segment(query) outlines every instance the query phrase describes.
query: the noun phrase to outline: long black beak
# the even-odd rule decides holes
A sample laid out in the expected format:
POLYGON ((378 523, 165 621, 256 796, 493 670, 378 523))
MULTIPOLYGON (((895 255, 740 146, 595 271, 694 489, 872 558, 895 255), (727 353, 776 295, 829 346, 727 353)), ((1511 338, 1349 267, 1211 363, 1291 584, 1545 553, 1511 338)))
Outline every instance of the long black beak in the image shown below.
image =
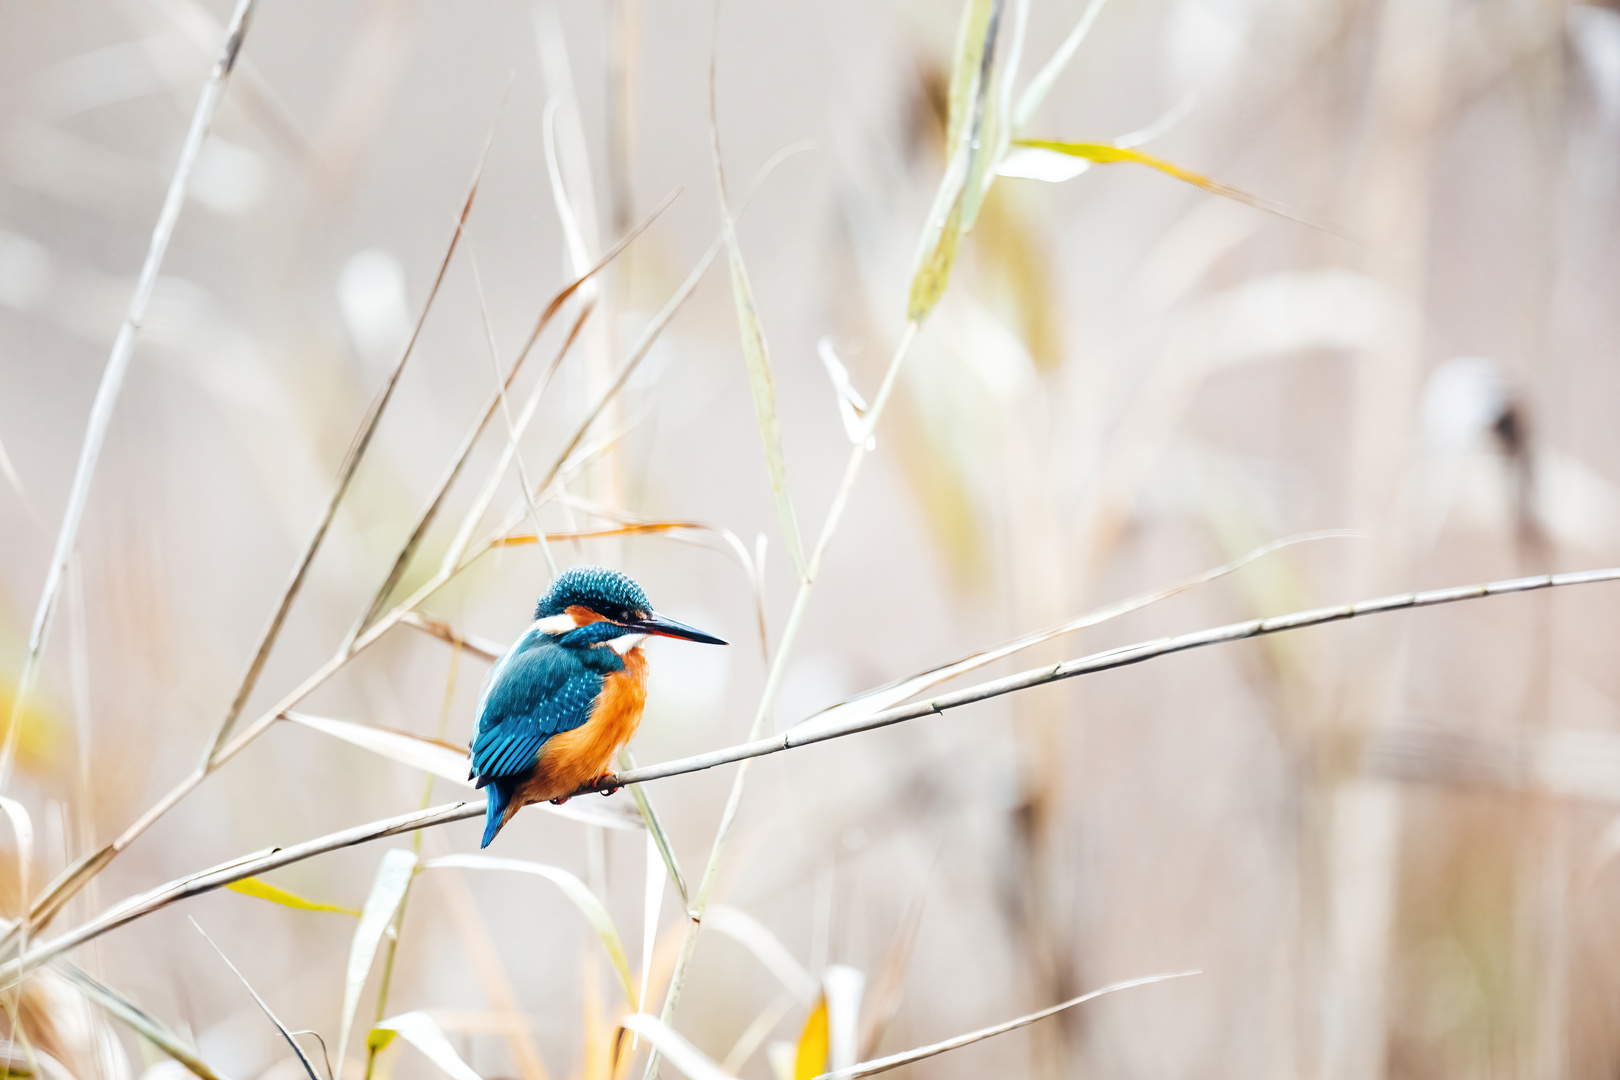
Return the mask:
POLYGON ((695 628, 653 612, 629 625, 636 631, 651 635, 683 639, 706 644, 727 645, 726 641, 705 633, 695 628))

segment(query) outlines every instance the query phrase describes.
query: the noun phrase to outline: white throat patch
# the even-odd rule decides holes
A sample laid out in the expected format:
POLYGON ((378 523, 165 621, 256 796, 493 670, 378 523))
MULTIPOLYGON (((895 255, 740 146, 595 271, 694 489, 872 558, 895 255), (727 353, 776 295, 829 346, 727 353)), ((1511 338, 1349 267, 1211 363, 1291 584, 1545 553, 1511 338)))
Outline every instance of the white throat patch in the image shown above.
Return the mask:
POLYGON ((627 634, 610 640, 607 644, 617 653, 622 656, 642 644, 648 635, 642 634, 627 634))

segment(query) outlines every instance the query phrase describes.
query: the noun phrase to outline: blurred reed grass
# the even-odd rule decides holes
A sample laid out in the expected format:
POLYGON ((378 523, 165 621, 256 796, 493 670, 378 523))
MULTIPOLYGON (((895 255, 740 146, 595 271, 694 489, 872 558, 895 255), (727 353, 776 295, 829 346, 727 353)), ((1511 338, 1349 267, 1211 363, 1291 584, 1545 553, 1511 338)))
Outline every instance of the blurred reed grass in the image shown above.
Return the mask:
MULTIPOLYGON (((1287 13, 1243 40, 1288 53, 1287 72, 1238 75, 1211 5, 1182 0, 1139 13, 977 0, 963 3, 946 64, 924 54, 909 162, 895 133, 821 149, 843 168, 826 252, 760 243, 742 213, 803 181, 771 173, 802 145, 775 151, 739 200, 728 194, 733 75, 759 60, 726 32, 759 12, 712 8, 700 116, 684 130, 717 194, 718 227, 669 194, 636 224, 631 163, 654 161, 666 135, 639 122, 638 71, 681 57, 635 0, 602 11, 601 102, 573 72, 583 12, 543 4, 518 14, 548 92, 508 75, 502 124, 490 127, 436 271, 328 485, 237 682, 211 675, 186 704, 230 699, 209 729, 148 715, 149 746, 115 763, 103 710, 124 698, 122 640, 98 636, 99 602, 70 602, 73 739, 42 663, 53 611, 88 568, 90 483, 190 180, 231 67, 260 47, 239 4, 194 118, 84 438, 9 712, 0 776, 10 833, 3 943, 6 1073, 120 1080, 133 1070, 111 1018, 197 1076, 390 1074, 630 1076, 860 1076, 895 1068, 1038 1073, 1236 1071, 1351 1078, 1409 1072, 1583 1074, 1609 1059, 1570 985, 1611 979, 1613 965, 1577 952, 1615 844, 1581 847, 1620 792, 1604 648, 1608 570, 1549 571, 1614 561, 1618 496, 1605 477, 1525 432, 1532 397, 1487 366, 1424 402, 1428 266, 1452 266, 1423 242, 1445 117, 1501 78, 1573 130, 1580 105, 1557 97, 1557 49, 1513 53, 1513 14, 1455 12, 1442 0, 1287 13), (526 595, 560 564, 589 558, 641 566, 756 629, 763 661, 688 710, 696 744, 649 724, 651 766, 620 763, 633 800, 549 807, 508 856, 467 855, 441 826, 481 815, 481 806, 431 803, 437 780, 463 783, 467 671, 497 656, 526 595), (1117 79, 1140 112, 1151 92, 1108 60, 1070 72, 1088 35, 1105 33, 1129 55, 1197 53, 1284 120, 1266 126, 1189 91, 1155 124, 1109 143, 1068 138, 1113 113, 1053 99, 1057 87, 1117 79), (219 1000, 176 1002, 150 970, 226 992, 171 942, 167 909, 224 887, 243 903, 208 911, 232 955, 253 954, 255 1016, 295 1057, 196 1031, 225 1013, 219 1000), (1340 151, 1316 146, 1297 170, 1277 163, 1293 125, 1337 132, 1333 81, 1367 84, 1370 143, 1348 195, 1323 178, 1340 151), (518 146, 537 146, 567 283, 538 286, 506 249, 535 200, 507 196, 518 146), (1093 175, 1089 209, 1009 182, 1066 183, 1114 162, 1141 164, 1240 205, 1166 203, 1093 175), (1486 798, 1512 833, 1508 856, 1480 861, 1490 833, 1452 835, 1451 798, 1486 798), (1414 722, 1435 701, 1486 712, 1494 698, 1515 703, 1507 731, 1414 722), (1358 636, 1294 636, 1307 627, 1480 599, 1467 620, 1401 614, 1358 636), (1068 696, 1036 686, 1147 662, 1168 674, 1068 696), (1352 523, 1357 542, 1278 551, 1297 522, 1352 523), (1176 989, 1069 1009, 1196 963, 1212 975, 1176 989), (1508 58, 1449 102, 1451 53, 1508 58), (1027 652, 1037 666, 904 704, 944 683, 1027 652), (865 732, 999 697, 966 725, 865 732), (1170 161, 1185 151, 1262 181, 1237 189, 1170 161), (860 734, 859 749, 755 766, 763 755, 860 734), (1286 231, 1320 217, 1246 192, 1291 190, 1345 228, 1286 231), (1252 637, 1267 644, 1194 665, 1161 657, 1252 637), (1472 545, 1444 545, 1468 497, 1486 506, 1472 545), (100 980, 107 969, 189 1016, 183 1023, 100 980), (471 879, 539 876, 558 892, 538 899, 471 879), (1162 157, 1136 148, 1196 124, 1213 132, 1162 157), (318 863, 308 860, 407 832, 412 846, 318 863), (1217 1036, 1248 1003, 1266 1014, 1260 1037, 1217 1036), (1117 234, 1064 248, 1061 213, 1117 234), (1533 609, 1499 597, 1554 589, 1595 594, 1533 609), (382 473, 421 508, 377 513, 382 473), (1292 370, 1321 355, 1351 358, 1347 378, 1292 370), (294 1024, 332 1035, 336 1057, 316 1062, 294 1024), (420 811, 399 814, 399 768, 421 783, 420 811), (1112 711, 1171 732, 1160 741, 1099 720, 1112 711), (735 326, 735 342, 694 344, 695 321, 735 326), (737 762, 729 789, 674 778, 737 762), (115 803, 93 776, 143 772, 115 803), (724 572, 688 560, 669 539, 723 555, 724 572), (703 280, 724 249, 729 290, 710 297, 703 280), (69 741, 78 756, 69 788, 51 778, 69 741), (1064 661, 1055 639, 1081 632, 1089 652, 1064 661), (182 873, 272 835, 277 846, 182 873), (741 970, 711 943, 719 936, 753 959, 741 970), (1321 609, 1311 596, 1391 594, 1321 609), (1026 1043, 986 1040, 1045 1018, 1026 1043), (1334 433, 1289 433, 1328 416, 1334 433)), ((314 257, 311 234, 338 215, 412 47, 425 10, 365 12, 327 135, 309 139, 270 90, 290 26, 278 20, 229 132, 279 145, 314 196, 300 238, 263 245, 287 268, 314 257)), ((1532 17, 1541 40, 1612 52, 1619 22, 1597 7, 1532 17)), ((39 273, 23 282, 0 243, 0 302, 34 311, 39 273)), ((263 579, 277 544, 224 544, 221 565, 263 579)), ((25 514, 24 485, 28 444, 7 432, 0 462, 25 514)), ((145 17, 218 31, 206 9, 175 1, 145 17)), ((897 40, 946 35, 932 9, 898 16, 897 40)), ((1538 184, 1555 191, 1583 167, 1539 153, 1538 184)), ((1540 280, 1543 330, 1568 301, 1550 271, 1540 280)), ((244 511, 258 490, 238 483, 215 495, 220 517, 244 511)))

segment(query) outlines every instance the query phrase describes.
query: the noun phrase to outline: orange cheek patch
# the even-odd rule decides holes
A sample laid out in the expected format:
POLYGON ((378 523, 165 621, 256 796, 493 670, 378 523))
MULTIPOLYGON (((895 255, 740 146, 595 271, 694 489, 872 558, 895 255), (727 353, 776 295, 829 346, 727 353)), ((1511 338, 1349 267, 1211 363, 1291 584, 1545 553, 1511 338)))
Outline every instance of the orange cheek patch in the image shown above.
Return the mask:
POLYGON ((583 606, 577 605, 566 608, 566 614, 573 618, 576 626, 579 627, 604 620, 603 617, 583 606))

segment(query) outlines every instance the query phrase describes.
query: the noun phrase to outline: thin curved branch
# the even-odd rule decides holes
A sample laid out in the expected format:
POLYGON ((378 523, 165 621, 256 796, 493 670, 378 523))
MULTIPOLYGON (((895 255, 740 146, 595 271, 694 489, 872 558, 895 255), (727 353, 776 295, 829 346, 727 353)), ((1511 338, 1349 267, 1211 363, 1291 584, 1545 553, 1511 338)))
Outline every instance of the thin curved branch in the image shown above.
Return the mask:
MULTIPOLYGON (((826 727, 791 729, 781 735, 615 775, 576 793, 580 795, 694 772, 883 727, 1055 681, 1128 666, 1178 652, 1378 614, 1559 587, 1620 581, 1620 567, 1514 579, 1402 594, 1237 623, 1131 645, 989 681, 924 701, 826 727)), ((285 848, 276 848, 223 863, 130 898, 75 929, 41 944, 0 967, 0 990, 8 989, 29 971, 67 951, 174 902, 325 853, 417 829, 480 817, 486 810, 481 802, 455 802, 362 825, 285 848)))
POLYGON ((1178 652, 1371 615, 1565 586, 1620 580, 1620 568, 1603 569, 1537 576, 1402 594, 1232 624, 1126 646, 992 680, 929 699, 837 723, 812 728, 801 725, 779 735, 602 778, 593 789, 604 790, 689 773, 880 728, 1047 683, 1132 665, 1178 652))

